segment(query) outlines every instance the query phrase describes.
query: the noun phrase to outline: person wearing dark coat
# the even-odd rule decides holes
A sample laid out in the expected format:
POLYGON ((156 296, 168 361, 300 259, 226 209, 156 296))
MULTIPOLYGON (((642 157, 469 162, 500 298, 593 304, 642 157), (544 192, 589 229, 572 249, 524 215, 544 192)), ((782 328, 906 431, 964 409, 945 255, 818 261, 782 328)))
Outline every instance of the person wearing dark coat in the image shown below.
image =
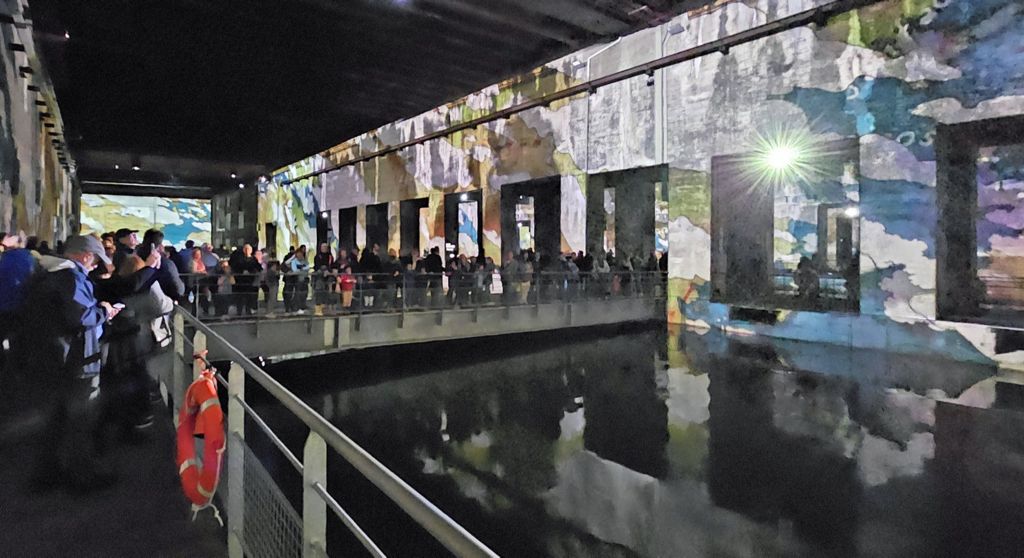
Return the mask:
POLYGON ((442 279, 444 272, 444 265, 439 253, 439 248, 434 246, 424 260, 424 270, 428 278, 427 285, 427 289, 430 293, 431 302, 431 306, 436 308, 442 306, 442 301, 444 297, 442 279))
POLYGON ((150 251, 156 249, 161 255, 161 264, 157 272, 157 281, 166 296, 176 301, 182 298, 185 293, 185 286, 180 276, 178 268, 171 259, 164 255, 162 248, 165 234, 155 228, 146 231, 142 243, 137 247, 136 254, 144 261, 148 260, 150 251))
POLYGON ((249 244, 245 244, 237 257, 233 257, 230 266, 235 279, 234 291, 237 295, 236 299, 238 315, 251 315, 256 311, 258 304, 258 293, 259 287, 257 281, 262 270, 262 266, 253 255, 253 247, 249 244))

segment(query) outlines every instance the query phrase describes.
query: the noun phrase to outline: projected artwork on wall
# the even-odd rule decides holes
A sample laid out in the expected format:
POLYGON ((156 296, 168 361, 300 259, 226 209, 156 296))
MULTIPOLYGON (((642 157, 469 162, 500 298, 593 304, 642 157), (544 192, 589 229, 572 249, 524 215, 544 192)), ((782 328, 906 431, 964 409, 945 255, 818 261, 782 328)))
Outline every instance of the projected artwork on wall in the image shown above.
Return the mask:
POLYGON ((977 228, 979 277, 985 286, 988 303, 1024 308, 1024 290, 1019 289, 1020 277, 1024 276, 1024 200, 1024 144, 982 147, 977 163, 978 199, 978 211, 977 228))
POLYGON ((478 203, 475 201, 459 202, 458 219, 458 245, 459 253, 469 256, 474 256, 479 253, 478 218, 478 203))
POLYGON ((430 232, 431 215, 429 207, 419 208, 418 217, 419 227, 418 225, 419 236, 418 253, 423 253, 429 250, 430 244, 431 230, 430 232))
POLYGON ((136 229, 142 231, 156 227, 165 233, 165 244, 180 247, 188 240, 193 240, 198 244, 211 241, 210 201, 206 200, 176 198, 83 194, 81 205, 81 225, 83 234, 101 234, 123 228, 136 229))

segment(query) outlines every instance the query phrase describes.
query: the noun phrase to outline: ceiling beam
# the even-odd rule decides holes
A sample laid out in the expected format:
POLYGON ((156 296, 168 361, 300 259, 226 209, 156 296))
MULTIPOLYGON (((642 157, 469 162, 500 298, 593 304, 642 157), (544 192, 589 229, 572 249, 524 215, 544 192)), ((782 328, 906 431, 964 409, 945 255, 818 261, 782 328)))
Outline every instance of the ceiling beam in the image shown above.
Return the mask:
POLYGON ((503 0, 503 1, 517 6, 521 9, 531 12, 536 12, 599 36, 613 36, 627 32, 631 27, 628 22, 612 17, 577 0, 503 0))

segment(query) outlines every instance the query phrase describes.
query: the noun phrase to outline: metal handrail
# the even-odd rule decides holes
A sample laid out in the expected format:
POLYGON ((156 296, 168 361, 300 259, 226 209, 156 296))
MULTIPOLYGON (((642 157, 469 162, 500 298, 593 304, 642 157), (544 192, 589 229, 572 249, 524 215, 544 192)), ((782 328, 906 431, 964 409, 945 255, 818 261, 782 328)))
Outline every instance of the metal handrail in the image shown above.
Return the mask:
POLYGON ((260 428, 268 437, 297 471, 301 474, 304 468, 301 462, 272 430, 257 412, 242 399, 233 395, 233 399, 240 404, 247 414, 260 428))
POLYGON ((325 442, 440 543, 457 556, 475 556, 497 557, 495 553, 455 521, 310 407, 218 334, 179 306, 174 310, 186 322, 219 345, 227 359, 238 365, 241 369, 325 442))
POLYGON ((385 554, 328 492, 324 486, 318 482, 313 483, 313 488, 318 495, 322 498, 325 503, 356 537, 359 541, 374 557, 385 558, 385 554))

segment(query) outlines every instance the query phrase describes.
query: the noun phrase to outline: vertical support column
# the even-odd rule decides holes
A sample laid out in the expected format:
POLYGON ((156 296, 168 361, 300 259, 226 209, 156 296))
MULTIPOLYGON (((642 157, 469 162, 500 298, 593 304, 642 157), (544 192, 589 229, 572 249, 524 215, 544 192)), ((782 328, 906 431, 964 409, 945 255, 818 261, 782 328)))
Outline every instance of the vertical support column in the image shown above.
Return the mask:
POLYGON ((244 409, 239 401, 244 401, 245 385, 245 372, 239 364, 232 363, 228 376, 228 429, 227 442, 228 500, 227 504, 228 522, 228 554, 230 558, 243 558, 244 510, 244 409))
MULTIPOLYGON (((197 331, 194 336, 193 341, 193 354, 189 356, 200 354, 207 349, 207 338, 205 334, 199 331, 197 331)), ((192 375, 189 384, 196 379, 198 379, 204 367, 202 361, 193 359, 192 363, 192 375)))
MULTIPOLYGON (((179 395, 177 388, 179 381, 184 375, 185 362, 190 356, 185 354, 185 340, 184 319, 180 312, 175 312, 173 316, 173 342, 175 358, 173 359, 170 377, 163 378, 162 386, 166 393, 164 394, 166 404, 171 405, 178 405, 178 399, 179 395)), ((177 426, 176 413, 174 413, 175 421, 175 426, 177 426)))
POLYGON ((303 558, 316 558, 322 555, 326 555, 326 521, 327 507, 325 502, 313 487, 318 482, 326 491, 327 485, 326 469, 327 465, 327 450, 325 441, 316 432, 310 432, 304 447, 303 460, 303 558))

